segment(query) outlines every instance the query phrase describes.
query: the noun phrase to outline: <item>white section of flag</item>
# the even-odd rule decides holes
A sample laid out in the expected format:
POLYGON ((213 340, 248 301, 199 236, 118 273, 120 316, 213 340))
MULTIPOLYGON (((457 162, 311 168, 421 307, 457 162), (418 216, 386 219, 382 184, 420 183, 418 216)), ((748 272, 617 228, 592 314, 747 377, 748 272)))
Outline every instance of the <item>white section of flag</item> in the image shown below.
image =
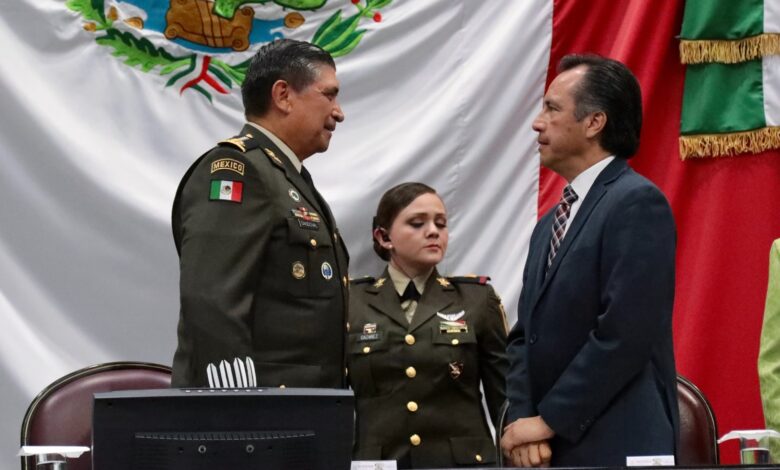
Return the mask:
POLYGON ((762 66, 763 88, 765 117, 767 126, 780 126, 780 56, 774 55, 766 56, 762 59, 762 66))
POLYGON ((780 3, 776 0, 764 0, 764 33, 780 33, 780 3))

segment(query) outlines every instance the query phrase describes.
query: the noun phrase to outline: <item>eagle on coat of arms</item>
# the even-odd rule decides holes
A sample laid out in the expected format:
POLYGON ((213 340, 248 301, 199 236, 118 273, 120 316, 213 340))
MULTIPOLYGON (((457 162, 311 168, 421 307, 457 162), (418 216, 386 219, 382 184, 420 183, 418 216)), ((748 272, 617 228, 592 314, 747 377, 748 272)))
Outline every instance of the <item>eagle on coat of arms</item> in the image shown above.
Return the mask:
MULTIPOLYGON (((344 6, 340 7, 324 21, 322 15, 312 16, 325 7, 329 0, 111 0, 66 0, 66 7, 82 16, 84 31, 96 34, 96 43, 113 49, 113 55, 124 59, 124 63, 146 72, 156 71, 161 76, 171 75, 165 87, 179 85, 180 94, 191 88, 212 100, 212 92, 228 94, 243 81, 254 46, 285 37, 312 18, 322 21, 310 41, 337 57, 348 54, 357 47, 368 30, 359 27, 362 21, 369 19, 377 24, 383 20, 379 10, 390 4, 393 0, 340 0, 346 7, 357 10, 350 16, 344 16, 344 6)), ((330 0, 331 5, 339 0, 330 0)))

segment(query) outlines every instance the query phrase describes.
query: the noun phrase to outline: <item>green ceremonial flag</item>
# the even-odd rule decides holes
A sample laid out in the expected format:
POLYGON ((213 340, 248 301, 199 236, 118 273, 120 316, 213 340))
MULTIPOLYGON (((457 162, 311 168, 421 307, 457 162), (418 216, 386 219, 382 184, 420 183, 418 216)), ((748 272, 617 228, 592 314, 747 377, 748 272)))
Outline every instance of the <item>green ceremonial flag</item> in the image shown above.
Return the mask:
POLYGON ((758 0, 687 0, 681 34, 680 54, 682 62, 688 64, 686 75, 681 118, 680 154, 682 158, 734 155, 749 152, 756 153, 780 147, 780 78, 778 53, 780 49, 780 3, 758 0))

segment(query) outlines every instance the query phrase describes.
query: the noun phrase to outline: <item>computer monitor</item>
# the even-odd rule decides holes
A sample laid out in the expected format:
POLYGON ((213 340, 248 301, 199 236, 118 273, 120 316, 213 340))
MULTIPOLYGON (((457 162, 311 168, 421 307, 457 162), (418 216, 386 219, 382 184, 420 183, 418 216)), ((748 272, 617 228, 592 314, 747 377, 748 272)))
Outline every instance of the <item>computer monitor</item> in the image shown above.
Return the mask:
POLYGON ((354 397, 352 391, 331 389, 256 388, 252 389, 171 389, 120 391, 94 394, 92 459, 94 470, 250 470, 334 470, 349 470, 354 432, 354 397))

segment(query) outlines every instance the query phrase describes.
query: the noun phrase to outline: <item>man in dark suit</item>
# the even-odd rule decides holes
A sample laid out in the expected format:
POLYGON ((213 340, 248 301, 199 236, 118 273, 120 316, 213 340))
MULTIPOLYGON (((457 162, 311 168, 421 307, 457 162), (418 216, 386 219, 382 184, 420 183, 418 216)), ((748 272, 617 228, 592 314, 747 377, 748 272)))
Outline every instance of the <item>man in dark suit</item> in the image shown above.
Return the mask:
POLYGON ((548 463, 554 466, 626 466, 628 457, 674 456, 678 433, 675 366, 672 343, 672 312, 674 293, 675 225, 668 202, 656 186, 632 170, 626 163, 638 147, 642 116, 640 86, 631 72, 621 63, 600 56, 564 56, 559 65, 559 73, 544 96, 543 109, 534 122, 542 164, 568 181, 560 203, 540 219, 532 234, 519 305, 518 320, 508 339, 509 372, 507 378, 508 414, 501 445, 503 452, 515 465, 532 466, 548 463))
POLYGON ((180 286, 181 304, 177 348, 173 363, 173 387, 218 387, 281 386, 345 388, 345 358, 348 256, 328 205, 317 191, 301 162, 317 152, 325 152, 337 123, 345 119, 337 100, 339 86, 332 57, 319 47, 301 41, 279 40, 261 47, 252 60, 241 88, 247 123, 237 137, 225 140, 199 158, 186 173, 178 189, 173 209, 173 233, 180 260, 180 286))

